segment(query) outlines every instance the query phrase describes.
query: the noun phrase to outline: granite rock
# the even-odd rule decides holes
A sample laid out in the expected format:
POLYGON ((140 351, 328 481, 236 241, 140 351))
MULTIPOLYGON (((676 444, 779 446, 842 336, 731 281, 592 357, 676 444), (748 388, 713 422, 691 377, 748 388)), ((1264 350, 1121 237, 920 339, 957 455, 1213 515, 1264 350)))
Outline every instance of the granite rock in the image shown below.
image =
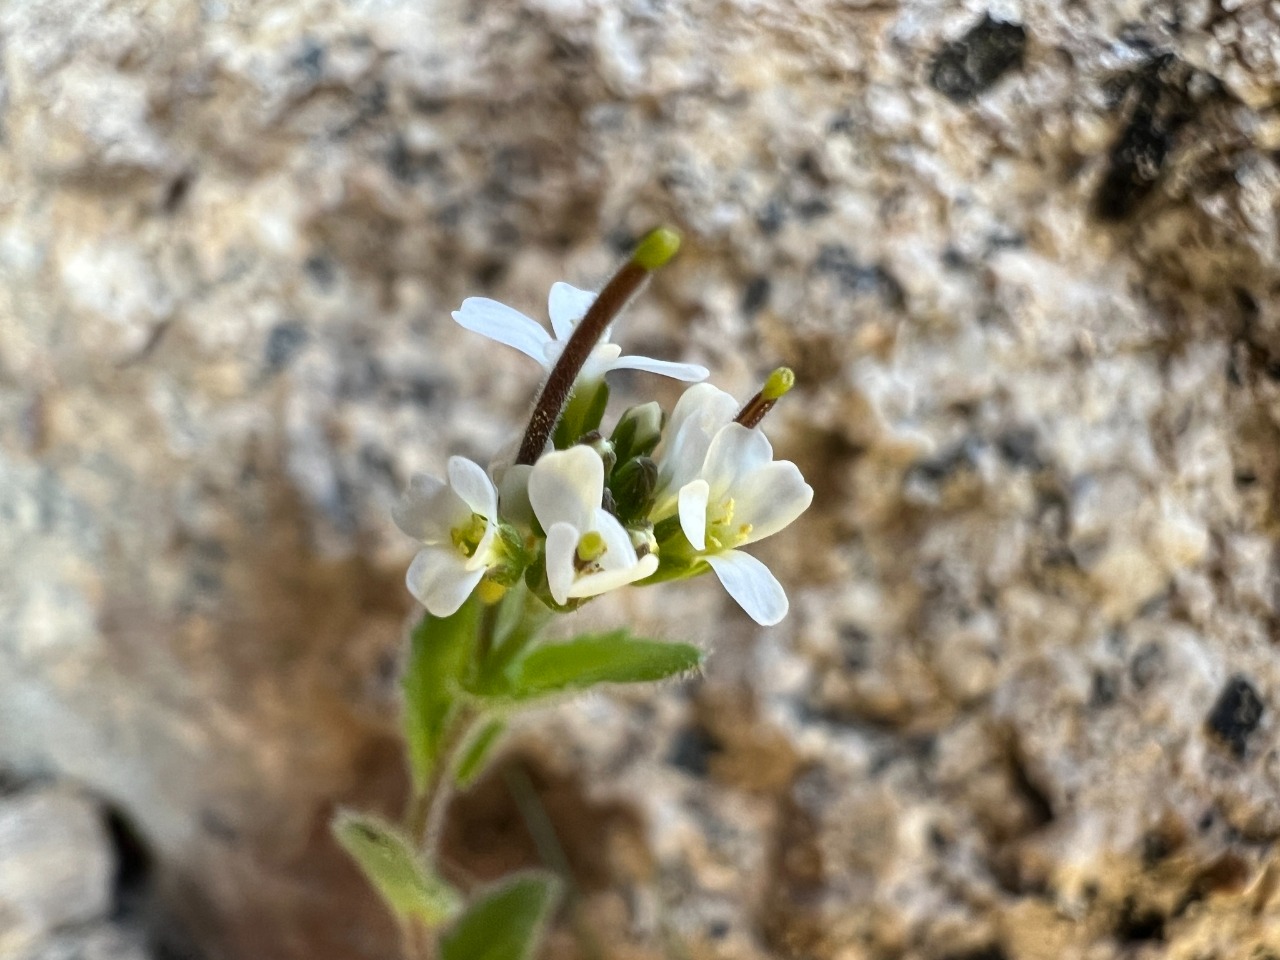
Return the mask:
POLYGON ((98 809, 86 799, 64 790, 48 789, 0 797, 0 938, 0 955, 22 954, 26 948, 57 929, 104 918, 112 905, 115 856, 98 809))

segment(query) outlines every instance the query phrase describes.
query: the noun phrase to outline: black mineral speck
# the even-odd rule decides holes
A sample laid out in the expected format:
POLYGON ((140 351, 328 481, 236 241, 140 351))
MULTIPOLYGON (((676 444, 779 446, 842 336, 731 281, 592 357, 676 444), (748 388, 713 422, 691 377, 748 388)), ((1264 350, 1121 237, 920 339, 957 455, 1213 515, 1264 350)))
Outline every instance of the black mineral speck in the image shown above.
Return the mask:
POLYGON ((1024 468, 1033 471, 1041 469, 1044 465, 1037 451, 1038 441, 1036 430, 1032 428, 1014 428, 1003 433, 997 438, 996 446, 1002 458, 1012 467, 1024 468))
POLYGON ((785 220, 785 210, 781 200, 772 199, 756 214, 756 223, 763 234, 771 236, 779 230, 785 220))
POLYGON ((710 758, 722 750, 722 745, 701 725, 682 728, 674 737, 666 758, 667 763, 684 771, 695 777, 706 777, 709 771, 710 758))
POLYGON ((820 249, 818 257, 813 266, 816 272, 834 277, 844 292, 853 295, 877 294, 891 307, 900 308, 905 300, 905 293, 900 283, 881 266, 859 263, 848 248, 840 244, 826 244, 820 249))
POLYGON ((767 276, 758 275, 749 282, 743 293, 741 304, 742 313, 748 317, 755 315, 768 301, 771 289, 771 281, 767 276))
POLYGON ((1122 943, 1131 943, 1161 941, 1165 940, 1165 917, 1156 910, 1138 907, 1134 899, 1130 897, 1125 900, 1122 906, 1113 931, 1115 939, 1122 943))
POLYGON ((1166 835, 1158 831, 1150 831, 1143 836, 1141 845, 1142 859, 1143 865, 1149 869, 1166 860, 1174 850, 1175 846, 1166 835))
POLYGON ((438 157, 421 157, 412 151, 403 137, 398 135, 393 138, 385 156, 386 167, 398 181, 407 184, 413 184, 419 181, 438 164, 438 157))
POLYGON ((1245 755, 1248 737, 1259 727, 1265 708, 1263 702, 1253 685, 1243 676, 1236 675, 1229 680, 1211 710, 1206 722, 1208 729, 1228 746, 1238 759, 1245 755))
POLYGON ((957 104, 969 103, 1006 73, 1022 66, 1027 36, 1025 28, 1020 24, 996 20, 988 14, 962 37, 943 46, 934 57, 929 78, 931 86, 957 104))
POLYGON ((866 668, 871 663, 871 637, 866 631, 853 624, 845 623, 838 628, 838 637, 845 666, 851 670, 858 670, 866 668))
POLYGON ((829 215, 832 211, 831 203, 822 198, 817 197, 800 201, 796 206, 796 212, 800 219, 808 221, 820 218, 829 215))
POLYGON ((946 954, 942 960, 1008 960, 1008 955, 1000 945, 993 944, 980 948, 959 953, 946 954))
POLYGON ((324 74, 327 58, 327 52, 324 46, 315 40, 310 38, 304 40, 300 51, 291 64, 308 80, 312 82, 318 81, 324 74))
POLYGON ((1195 71, 1170 53, 1154 57, 1127 79, 1122 88, 1128 90, 1126 122, 1109 154, 1106 172, 1096 194, 1094 205, 1096 214, 1101 220, 1115 222, 1129 217, 1156 186, 1179 130, 1193 118, 1196 106, 1188 89, 1195 71))
POLYGON ((1101 671, 1097 671, 1093 674, 1089 705, 1095 708, 1104 708, 1115 703, 1119 694, 1119 683, 1118 678, 1111 674, 1101 671))
POLYGON ((294 358, 307 341, 308 333, 303 325, 296 321, 288 321, 277 324, 268 335, 264 352, 264 362, 268 373, 275 373, 285 368, 294 358))
POLYGON ((1152 642, 1143 645, 1135 654, 1129 665, 1129 678, 1134 687, 1140 691, 1144 689, 1163 675, 1165 658, 1163 649, 1156 643, 1152 642))
POLYGON ((333 288, 336 277, 336 270, 333 263, 328 257, 321 255, 312 255, 305 260, 303 267, 309 280, 319 289, 327 292, 333 288))

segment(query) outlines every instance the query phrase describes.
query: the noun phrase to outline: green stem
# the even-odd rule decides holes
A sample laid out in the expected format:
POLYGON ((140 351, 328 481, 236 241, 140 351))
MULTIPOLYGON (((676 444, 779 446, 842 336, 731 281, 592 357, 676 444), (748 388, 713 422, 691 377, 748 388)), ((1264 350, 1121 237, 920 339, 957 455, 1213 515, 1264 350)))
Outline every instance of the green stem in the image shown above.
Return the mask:
POLYGON ((438 863, 438 848, 441 837, 444 819, 452 792, 452 777, 458 754, 472 729, 480 719, 480 714, 467 707, 462 707, 454 714, 443 740, 438 760, 433 768, 423 789, 415 799, 410 815, 409 834, 417 848, 422 850, 433 867, 438 863))

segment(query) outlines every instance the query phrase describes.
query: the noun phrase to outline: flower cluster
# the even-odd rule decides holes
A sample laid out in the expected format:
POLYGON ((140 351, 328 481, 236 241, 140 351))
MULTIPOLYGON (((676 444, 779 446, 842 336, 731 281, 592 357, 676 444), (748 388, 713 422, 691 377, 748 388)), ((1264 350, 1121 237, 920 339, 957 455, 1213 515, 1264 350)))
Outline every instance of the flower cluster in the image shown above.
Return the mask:
POLYGON ((794 463, 778 460, 758 425, 765 412, 792 386, 790 370, 777 370, 747 405, 704 381, 709 372, 701 366, 623 355, 609 339, 611 321, 652 269, 674 253, 674 239, 658 230, 599 295, 558 282, 551 287, 548 310, 554 337, 535 320, 492 300, 469 297, 452 316, 461 326, 525 353, 545 367, 549 377, 515 462, 503 457, 487 471, 460 456, 449 459, 446 480, 416 476, 394 517, 401 530, 423 543, 406 576, 409 589, 434 617, 449 617, 478 589, 493 599, 521 579, 551 609, 571 610, 595 596, 628 584, 645 585, 714 572, 729 594, 758 624, 777 624, 789 609, 785 592, 766 565, 741 549, 786 527, 809 506, 813 492, 794 463), (608 398, 607 373, 620 369, 644 371, 692 382, 667 418, 655 401, 626 409, 607 435, 601 430, 608 398))

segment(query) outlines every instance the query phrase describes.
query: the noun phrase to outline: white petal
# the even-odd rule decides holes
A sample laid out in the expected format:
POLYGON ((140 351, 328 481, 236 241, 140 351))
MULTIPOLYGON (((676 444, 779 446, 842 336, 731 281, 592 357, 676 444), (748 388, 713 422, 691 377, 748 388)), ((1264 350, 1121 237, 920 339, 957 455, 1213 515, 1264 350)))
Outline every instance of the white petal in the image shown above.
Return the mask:
POLYGON ((676 404, 654 456, 659 468, 659 474, 653 519, 662 519, 674 511, 678 490, 701 473, 712 436, 736 415, 739 406, 732 396, 710 384, 700 383, 687 389, 676 404))
POLYGON ((543 455, 534 466, 529 476, 528 493, 533 510, 544 530, 549 530, 553 524, 564 522, 578 530, 589 530, 596 509, 600 506, 603 492, 603 464, 599 456, 587 447, 579 445, 563 451, 554 451, 543 455))
POLYGON ((460 309, 452 313, 454 320, 467 329, 519 350, 540 363, 544 362, 544 347, 552 339, 544 328, 535 321, 512 308, 488 298, 467 298, 463 302, 460 309))
POLYGON ((570 596, 570 589, 574 582, 576 575, 574 560, 579 540, 579 530, 566 523, 555 523, 547 531, 545 550, 545 562, 549 589, 557 603, 564 604, 570 596))
POLYGON ((502 474, 499 482, 500 494, 500 516, 504 520, 526 530, 532 528, 533 514, 528 492, 528 478, 533 468, 529 465, 521 465, 508 466, 502 474))
POLYGON ((618 519, 603 509, 597 509, 592 529, 601 535, 605 545, 605 553, 597 560, 602 569, 630 568, 638 561, 636 551, 626 530, 618 519))
POLYGON ((772 447, 761 431, 735 423, 729 423, 718 431, 711 441, 701 473, 710 485, 712 499, 717 502, 728 496, 736 497, 743 484, 744 478, 772 461, 772 447))
POLYGON ((621 348, 615 344, 600 342, 592 350, 578 375, 578 383, 591 383, 600 381, 608 372, 616 367, 618 359, 621 353, 621 348))
POLYGON ((486 570, 500 559, 494 556, 494 549, 496 545, 498 529, 496 521, 491 519, 487 523, 486 530, 471 557, 466 559, 465 566, 468 571, 481 570, 486 570))
POLYGON ((579 289, 565 282, 556 282, 551 287, 548 300, 548 312, 556 339, 562 341, 567 340, 596 298, 596 293, 579 289))
POLYGON ((648 554, 633 565, 615 569, 606 569, 579 577, 569 590, 569 596, 578 598, 594 596, 640 580, 652 575, 656 571, 659 561, 656 555, 648 554))
POLYGON ((711 384, 699 383, 685 390, 673 409, 668 426, 669 436, 675 437, 687 421, 693 420, 703 424, 708 433, 712 433, 720 427, 731 421, 740 407, 734 397, 711 384))
POLYGON ((407 572, 406 583, 409 590, 427 609, 433 616, 446 617, 456 612, 485 574, 483 569, 468 571, 464 565, 465 558, 451 548, 443 547, 426 547, 416 555, 407 572))
POLYGON ((681 527, 690 543, 697 551, 705 550, 706 517, 709 493, 709 485, 705 480, 697 479, 685 485, 680 489, 678 497, 678 508, 681 527))
POLYGON ((771 626, 782 620, 788 609, 788 602, 782 586, 763 563, 742 551, 731 550, 720 554, 706 555, 706 559, 729 594, 753 620, 762 625, 771 626))
POLYGON ((648 372, 687 382, 703 381, 709 374, 709 370, 701 365, 666 361, 637 356, 622 356, 612 364, 612 369, 628 369, 648 372))
POLYGON ((419 474, 413 477, 405 494, 392 511, 393 520, 403 532, 424 543, 448 542, 453 528, 469 520, 470 511, 464 502, 452 492, 444 482, 434 477, 419 474))
POLYGON ((734 522, 751 524, 752 529, 744 542, 751 543, 772 535, 792 523, 812 503, 813 489, 804 479, 798 467, 789 461, 780 461, 767 464, 746 477, 734 492, 735 503, 734 522))
POLYGON ((478 464, 459 456, 449 458, 447 467, 450 485, 454 491, 468 506, 475 513, 488 519, 495 519, 497 515, 497 491, 486 473, 478 464))

